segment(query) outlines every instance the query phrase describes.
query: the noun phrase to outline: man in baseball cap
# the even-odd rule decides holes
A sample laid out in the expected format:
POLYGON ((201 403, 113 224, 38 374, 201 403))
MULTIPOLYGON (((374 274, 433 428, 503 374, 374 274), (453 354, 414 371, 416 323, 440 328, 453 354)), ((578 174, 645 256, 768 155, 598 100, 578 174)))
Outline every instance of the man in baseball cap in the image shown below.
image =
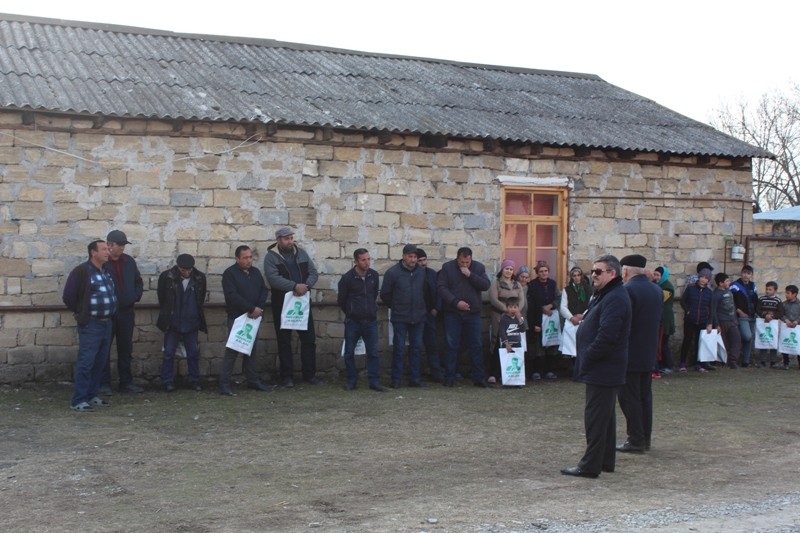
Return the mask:
MULTIPOLYGON (((126 244, 131 244, 124 232, 120 230, 113 230, 108 233, 107 240, 110 257, 106 266, 113 277, 118 304, 117 314, 112 318, 112 338, 116 338, 117 350, 117 364, 120 392, 139 393, 144 392, 143 388, 133 383, 131 364, 132 359, 134 322, 135 317, 134 306, 141 298, 143 294, 143 281, 135 260, 129 255, 124 253, 126 244)), ((100 393, 111 395, 111 379, 110 356, 105 369, 100 393)))

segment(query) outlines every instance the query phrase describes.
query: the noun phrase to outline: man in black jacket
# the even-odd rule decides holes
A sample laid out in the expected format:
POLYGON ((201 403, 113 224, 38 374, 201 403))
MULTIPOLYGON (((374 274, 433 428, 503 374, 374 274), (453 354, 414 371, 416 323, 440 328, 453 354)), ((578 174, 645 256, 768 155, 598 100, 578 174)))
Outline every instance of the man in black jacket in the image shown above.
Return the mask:
POLYGON ((576 335, 577 353, 574 370, 574 379, 586 385, 584 420, 587 444, 585 454, 576 466, 562 469, 562 474, 596 479, 601 471, 613 472, 615 468, 616 438, 615 408, 617 388, 625 382, 631 321, 631 304, 629 295, 623 286, 619 261, 612 255, 603 255, 595 260, 591 272, 595 291, 576 335))
MULTIPOLYGON (((133 383, 132 366, 133 338, 135 322, 134 304, 139 302, 143 294, 143 281, 135 260, 129 255, 124 253, 125 247, 129 242, 125 233, 119 230, 112 230, 106 238, 110 256, 107 264, 107 268, 114 280, 119 307, 117 314, 112 318, 113 330, 112 339, 116 339, 117 351, 117 365, 119 380, 119 392, 140 393, 145 389, 133 383)), ((104 373, 103 385, 100 390, 110 396, 111 390, 110 354, 104 373)))
POLYGON ((421 364, 420 357, 427 311, 426 296, 426 269, 417 264, 417 251, 415 245, 407 244, 403 249, 402 259, 385 273, 383 285, 380 291, 381 300, 391 309, 391 321, 393 332, 393 349, 391 387, 398 388, 403 377, 406 340, 407 336, 409 341, 408 359, 410 372, 409 387, 422 387, 420 371, 421 364))
POLYGON ((663 309, 662 291, 650 279, 645 272, 646 258, 637 254, 621 258, 623 285, 628 292, 631 301, 632 317, 628 351, 628 360, 625 385, 619 389, 619 404, 626 418, 627 440, 617 447, 617 451, 631 453, 642 453, 650 447, 651 441, 653 414, 652 385, 652 371, 655 366, 659 340, 659 330, 663 309))
POLYGON ((345 314, 345 336, 344 357, 347 375, 345 390, 351 391, 356 388, 358 375, 355 362, 355 348, 359 338, 363 340, 366 353, 366 364, 370 389, 380 392, 387 392, 386 388, 381 385, 379 379, 379 358, 377 348, 377 298, 379 290, 379 277, 378 272, 370 268, 371 260, 369 253, 365 248, 359 248, 353 253, 355 266, 342 276, 338 284, 337 303, 345 314))
POLYGON ((160 308, 156 326, 165 333, 163 348, 164 354, 161 372, 161 379, 166 392, 172 392, 175 388, 173 382, 175 352, 182 341, 185 350, 190 386, 194 391, 202 390, 199 380, 199 331, 208 332, 203 310, 206 294, 206 275, 194 267, 195 261, 191 254, 182 254, 177 257, 175 266, 161 273, 158 282, 157 294, 160 308))
MULTIPOLYGON (((253 260, 252 250, 247 245, 241 245, 235 249, 236 263, 225 270, 222 277, 222 285, 226 306, 228 333, 230 334, 235 319, 243 314, 247 314, 251 318, 255 319, 263 316, 269 293, 261 273, 258 269, 252 266, 253 260)), ((249 388, 261 391, 267 392, 272 389, 261 382, 255 363, 256 347, 254 342, 250 355, 243 355, 243 365, 249 388)), ((238 353, 230 348, 226 348, 219 380, 220 391, 221 395, 230 396, 234 395, 230 386, 230 380, 238 353)), ((257 331, 252 334, 257 338, 257 331)))

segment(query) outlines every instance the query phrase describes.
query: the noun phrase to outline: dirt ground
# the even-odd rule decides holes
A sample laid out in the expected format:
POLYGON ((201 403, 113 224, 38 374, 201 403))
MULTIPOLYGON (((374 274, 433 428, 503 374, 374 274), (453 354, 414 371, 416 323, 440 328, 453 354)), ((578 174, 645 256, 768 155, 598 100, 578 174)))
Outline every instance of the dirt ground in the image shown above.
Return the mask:
MULTIPOLYGON (((0 528, 4 531, 173 531, 177 532, 264 531, 407 532, 568 531, 800 531, 800 432, 798 428, 800 373, 794 365, 792 370, 745 369, 675 375, 654 382, 655 428, 652 451, 644 455, 618 455, 616 472, 591 480, 562 476, 558 469, 575 464, 583 452, 583 387, 566 379, 515 389, 477 389, 468 383, 449 389, 436 385, 423 389, 402 388, 383 395, 367 389, 363 378, 359 390, 345 393, 338 382, 263 393, 238 388, 236 397, 220 397, 212 383, 201 394, 183 390, 170 394, 154 390, 138 395, 113 395, 112 406, 91 414, 69 411, 70 384, 0 389, 0 528)), ((624 438, 624 420, 618 411, 618 438, 624 438)))

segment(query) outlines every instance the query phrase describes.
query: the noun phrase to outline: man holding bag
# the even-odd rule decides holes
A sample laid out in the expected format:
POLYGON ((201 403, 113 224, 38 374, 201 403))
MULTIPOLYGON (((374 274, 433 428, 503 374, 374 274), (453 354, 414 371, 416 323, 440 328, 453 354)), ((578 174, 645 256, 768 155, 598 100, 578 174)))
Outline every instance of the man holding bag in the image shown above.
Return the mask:
MULTIPOLYGON (((258 269, 252 266, 253 260, 252 250, 247 245, 240 245, 235 251, 236 263, 225 270, 222 277, 222 285, 226 306, 228 331, 229 335, 237 318, 244 314, 250 319, 258 319, 262 317, 269 293, 261 273, 258 269)), ((255 360, 257 331, 250 333, 253 338, 250 355, 244 354, 243 366, 249 388, 266 392, 271 391, 270 387, 262 383, 256 368, 255 360)), ((240 353, 230 348, 226 348, 220 375, 220 394, 228 396, 234 395, 230 386, 230 380, 237 357, 240 353)))
MULTIPOLYGON (((285 387, 293 387, 293 355, 291 341, 293 329, 282 328, 282 311, 287 293, 299 297, 307 295, 318 279, 316 267, 305 251, 297 246, 294 241, 294 231, 288 227, 282 227, 275 232, 276 242, 270 246, 264 260, 264 268, 266 279, 272 291, 272 298, 271 302, 274 326, 278 344, 281 383, 285 387)), ((297 329, 300 343, 302 377, 305 382, 312 385, 322 384, 321 380, 316 377, 316 341, 312 311, 309 306, 306 329, 297 329)))

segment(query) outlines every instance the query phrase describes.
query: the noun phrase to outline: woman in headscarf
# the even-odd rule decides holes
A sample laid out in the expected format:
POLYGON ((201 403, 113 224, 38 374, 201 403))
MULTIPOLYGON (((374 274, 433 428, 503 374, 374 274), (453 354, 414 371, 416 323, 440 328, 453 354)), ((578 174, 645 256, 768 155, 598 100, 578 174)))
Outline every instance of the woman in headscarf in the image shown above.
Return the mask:
POLYGON ((513 260, 507 259, 502 261, 500 270, 495 278, 491 283, 489 288, 490 312, 492 320, 491 333, 492 337, 490 345, 492 349, 486 362, 486 371, 489 383, 496 383, 500 372, 498 336, 498 327, 501 316, 506 313, 506 300, 510 297, 518 298, 520 304, 526 300, 524 290, 514 276, 515 264, 513 260))
POLYGON ((658 284, 662 291, 663 295, 663 306, 661 326, 661 336, 657 362, 659 377, 661 373, 666 374, 673 373, 674 363, 669 343, 671 335, 675 334, 675 323, 673 306, 675 288, 669 280, 670 272, 666 266, 659 266, 654 271, 654 281, 658 284))
POLYGON ((569 279, 562 295, 561 299, 559 312, 564 319, 570 321, 573 325, 578 325, 583 318, 583 314, 587 310, 589 302, 593 292, 593 286, 586 277, 580 267, 574 266, 569 273, 569 279))
POLYGON ((528 346, 529 353, 532 357, 532 365, 533 371, 530 377, 534 380, 540 380, 543 374, 548 379, 556 379, 555 369, 557 364, 558 346, 541 347, 541 333, 542 317, 546 315, 550 316, 558 304, 559 291, 554 280, 549 277, 550 272, 549 265, 544 261, 539 261, 535 267, 536 277, 528 284, 528 326, 536 332, 533 344, 528 346))

